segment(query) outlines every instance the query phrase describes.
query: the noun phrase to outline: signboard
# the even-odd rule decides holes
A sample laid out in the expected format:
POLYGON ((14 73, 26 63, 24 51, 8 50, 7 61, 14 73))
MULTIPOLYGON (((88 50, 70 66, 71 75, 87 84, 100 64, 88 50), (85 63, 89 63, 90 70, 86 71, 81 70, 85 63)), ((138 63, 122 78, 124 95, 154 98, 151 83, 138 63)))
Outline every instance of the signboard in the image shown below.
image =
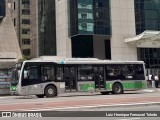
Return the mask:
POLYGON ((0 89, 9 89, 10 87, 10 82, 0 82, 0 89))

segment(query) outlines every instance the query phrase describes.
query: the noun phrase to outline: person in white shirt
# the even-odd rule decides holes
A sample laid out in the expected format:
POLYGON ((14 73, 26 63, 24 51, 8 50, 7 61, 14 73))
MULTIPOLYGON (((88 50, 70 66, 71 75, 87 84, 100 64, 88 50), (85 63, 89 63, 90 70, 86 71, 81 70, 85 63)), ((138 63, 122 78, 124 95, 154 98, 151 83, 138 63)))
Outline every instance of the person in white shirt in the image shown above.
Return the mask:
POLYGON ((152 78, 151 80, 152 75, 150 73, 148 76, 148 84, 149 82, 148 86, 151 87, 152 83, 152 78))

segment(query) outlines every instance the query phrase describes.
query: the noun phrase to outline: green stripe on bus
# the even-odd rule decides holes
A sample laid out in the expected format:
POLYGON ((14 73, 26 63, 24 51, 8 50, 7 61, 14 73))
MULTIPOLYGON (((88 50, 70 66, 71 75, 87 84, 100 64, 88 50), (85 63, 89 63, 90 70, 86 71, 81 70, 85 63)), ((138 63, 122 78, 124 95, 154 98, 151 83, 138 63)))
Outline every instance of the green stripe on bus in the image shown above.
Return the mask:
POLYGON ((127 83, 124 82, 122 83, 124 91, 126 89, 136 89, 145 88, 146 84, 145 86, 145 82, 141 81, 136 81, 138 82, 134 81, 136 82, 127 82, 129 83, 125 82, 127 83))
POLYGON ((95 90, 95 84, 83 84, 82 87, 82 91, 88 91, 95 90))
MULTIPOLYGON (((119 83, 123 84, 122 85, 124 90, 133 89, 133 90, 136 89, 146 88, 146 81, 130 81, 132 82, 126 81, 127 82, 124 81, 119 83)), ((106 90, 108 91, 112 91, 112 87, 114 83, 112 82, 107 82, 106 85, 106 90)))

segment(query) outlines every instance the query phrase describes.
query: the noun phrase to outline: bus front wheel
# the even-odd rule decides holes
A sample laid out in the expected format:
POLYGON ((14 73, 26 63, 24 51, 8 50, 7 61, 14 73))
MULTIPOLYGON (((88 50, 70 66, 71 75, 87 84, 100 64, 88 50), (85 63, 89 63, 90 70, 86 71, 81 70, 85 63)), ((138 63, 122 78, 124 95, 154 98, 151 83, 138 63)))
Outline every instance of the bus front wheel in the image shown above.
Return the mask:
POLYGON ((57 96, 57 91, 55 87, 50 85, 46 87, 45 90, 45 96, 48 97, 52 97, 57 96))
POLYGON ((116 83, 113 85, 112 92, 114 94, 122 94, 123 92, 123 88, 121 84, 120 83, 116 83))

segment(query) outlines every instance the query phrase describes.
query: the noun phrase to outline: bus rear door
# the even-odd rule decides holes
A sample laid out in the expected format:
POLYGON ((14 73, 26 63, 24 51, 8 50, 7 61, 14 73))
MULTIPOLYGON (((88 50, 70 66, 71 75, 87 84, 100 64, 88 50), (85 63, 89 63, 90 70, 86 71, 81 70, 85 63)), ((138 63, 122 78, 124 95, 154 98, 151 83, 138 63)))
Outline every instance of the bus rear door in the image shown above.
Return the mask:
POLYGON ((66 66, 64 68, 64 77, 66 89, 66 91, 76 91, 77 90, 77 86, 76 73, 76 67, 66 66))
POLYGON ((94 66, 94 74, 95 86, 96 90, 104 90, 105 89, 105 85, 104 72, 104 67, 102 66, 94 66))

